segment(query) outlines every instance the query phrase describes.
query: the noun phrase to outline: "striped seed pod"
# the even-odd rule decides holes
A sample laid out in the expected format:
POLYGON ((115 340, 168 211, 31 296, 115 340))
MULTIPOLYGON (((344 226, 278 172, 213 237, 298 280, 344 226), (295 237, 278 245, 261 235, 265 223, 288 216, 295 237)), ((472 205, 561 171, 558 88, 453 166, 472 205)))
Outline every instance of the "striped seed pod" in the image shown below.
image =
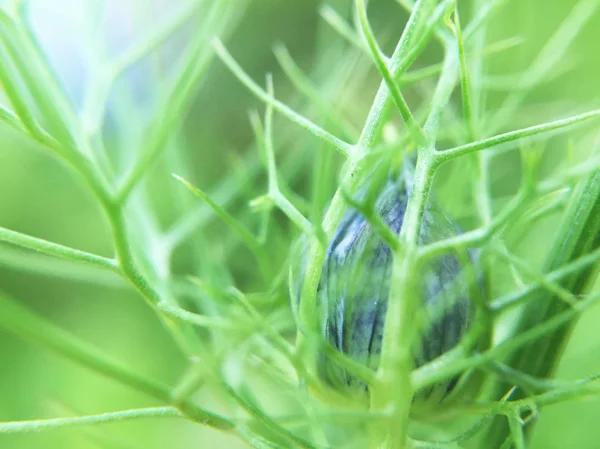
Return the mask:
MULTIPOLYGON (((322 333, 334 347, 354 360, 373 369, 377 368, 381 351, 385 319, 392 275, 392 251, 360 212, 350 209, 344 216, 328 246, 317 293, 322 333)), ((414 363, 418 366, 434 359, 457 345, 468 327, 471 309, 470 289, 458 257, 454 254, 446 254, 426 264, 421 276, 421 307, 417 327, 418 343, 413 345, 414 363)), ((408 200, 406 177, 386 180, 375 202, 375 210, 394 233, 400 234, 408 200)), ((425 210, 419 239, 421 244, 426 244, 459 234, 459 228, 440 211, 430 204, 425 210)), ((318 364, 320 377, 333 386, 365 390, 366 386, 324 354, 320 354, 318 364)), ((453 387, 455 379, 442 386, 442 397, 453 387)), ((473 263, 472 254, 467 254, 465 259, 473 263)))

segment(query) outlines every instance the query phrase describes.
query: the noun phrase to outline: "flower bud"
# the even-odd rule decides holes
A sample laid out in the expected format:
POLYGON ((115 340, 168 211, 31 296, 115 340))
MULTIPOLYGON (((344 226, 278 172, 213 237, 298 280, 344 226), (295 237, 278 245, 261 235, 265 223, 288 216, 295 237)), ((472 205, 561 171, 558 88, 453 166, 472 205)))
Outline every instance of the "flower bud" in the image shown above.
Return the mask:
MULTIPOLYGON (((354 360, 375 370, 378 365, 381 351, 385 318, 392 274, 392 251, 361 213, 351 208, 342 219, 328 246, 317 293, 317 301, 323 335, 334 347, 354 360)), ((468 284, 458 257, 454 254, 447 254, 425 264, 421 274, 421 303, 419 318, 415 323, 417 344, 413 345, 414 363, 418 366, 434 359, 457 345, 465 331, 469 321, 470 304, 468 284)), ((408 200, 406 181, 402 178, 386 182, 375 203, 375 211, 395 234, 400 234, 408 200)), ((419 244, 426 244, 454 236, 459 232, 458 228, 440 211, 430 204, 425 210, 419 240, 419 244)), ((318 362, 320 377, 333 386, 365 389, 364 384, 322 353, 318 362)), ((453 387, 453 381, 445 385, 443 395, 453 387)))

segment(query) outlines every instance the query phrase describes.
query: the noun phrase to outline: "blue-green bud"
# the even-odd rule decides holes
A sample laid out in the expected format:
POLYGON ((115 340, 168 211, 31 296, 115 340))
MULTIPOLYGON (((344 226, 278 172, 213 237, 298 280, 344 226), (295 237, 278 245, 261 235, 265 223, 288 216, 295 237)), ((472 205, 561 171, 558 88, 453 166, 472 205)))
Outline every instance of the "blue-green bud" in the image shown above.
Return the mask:
MULTIPOLYGON (((381 351, 385 318, 392 274, 392 251, 364 217, 356 210, 350 209, 342 219, 329 244, 318 287, 317 298, 323 335, 334 347, 354 360, 373 369, 377 368, 381 351)), ((426 264, 421 277, 421 312, 415 325, 418 342, 413 348, 415 366, 419 366, 438 357, 457 345, 468 327, 471 305, 467 283, 459 258, 454 254, 446 254, 426 264)), ((399 234, 402 228, 408 197, 405 179, 387 180, 375 203, 375 211, 395 234, 399 234)), ((426 244, 459 234, 459 228, 431 203, 425 210, 420 235, 420 244, 426 244)), ((340 367, 326 355, 320 354, 318 364, 321 378, 335 386, 366 389, 363 383, 340 367)), ((453 381, 444 386, 446 392, 453 387, 453 381)), ((473 261, 468 254, 465 260, 473 261)))

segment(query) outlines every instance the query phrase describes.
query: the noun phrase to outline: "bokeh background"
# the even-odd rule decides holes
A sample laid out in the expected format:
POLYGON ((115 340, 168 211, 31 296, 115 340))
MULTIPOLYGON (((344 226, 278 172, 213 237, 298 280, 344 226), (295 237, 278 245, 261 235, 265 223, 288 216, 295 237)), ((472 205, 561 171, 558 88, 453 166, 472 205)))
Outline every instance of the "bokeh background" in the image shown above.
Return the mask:
MULTIPOLYGON (((0 289, 72 333, 92 343, 131 366, 173 384, 187 366, 149 308, 133 290, 111 274, 87 271, 71 263, 53 260, 0 243, 0 289)), ((0 126, 0 226, 91 252, 111 256, 110 235, 101 213, 88 191, 64 164, 5 126, 0 126)), ((0 422, 97 413, 153 405, 152 401, 103 377, 0 331, 0 422)), ((31 0, 31 23, 75 105, 79 105, 90 74, 80 44, 98 11, 106 15, 104 29, 108 51, 118 53, 188 0, 155 1, 31 0)), ((285 79, 271 49, 276 42, 283 42, 300 66, 308 72, 326 70, 321 58, 326 48, 330 55, 347 51, 347 45, 325 25, 318 13, 321 2, 310 0, 259 0, 250 2, 236 29, 227 37, 228 48, 244 68, 258 81, 273 71, 279 98, 293 98, 293 87, 285 79)), ((199 184, 208 190, 236 165, 253 138, 247 110, 263 108, 218 61, 213 61, 181 130, 189 160, 188 172, 194 173, 199 184)), ((0 448, 14 449, 47 448, 232 448, 244 446, 215 432, 177 420, 144 420, 136 422, 59 430, 23 435, 0 435, 0 448)), ((519 127, 600 106, 599 70, 600 7, 574 42, 562 71, 527 96, 527 100, 512 124, 519 127)), ((523 43, 486 60, 491 74, 515 74, 525 69, 576 2, 561 0, 506 0, 494 16, 487 39, 492 42, 518 35, 523 43)), ((600 398, 552 406, 542 412, 533 440, 533 448, 600 448, 600 398)), ((600 373, 600 306, 588 311, 575 330, 557 374, 561 379, 574 379, 600 373)), ((360 74, 362 84, 349 88, 335 99, 348 114, 350 121, 360 128, 379 81, 374 69, 360 74)), ((369 11, 378 36, 390 44, 400 34, 408 15, 392 0, 372 0, 369 11)), ((155 79, 143 62, 126 75, 140 114, 149 113, 156 105, 152 93, 155 79)), ((178 219, 163 194, 171 179, 158 178, 151 191, 163 227, 178 219)), ((495 169, 494 188, 512 192, 516 177, 507 158, 495 169)), ((177 271, 192 272, 194 259, 184 247, 176 259, 177 271)), ((188 25, 169 45, 175 55, 194 29, 188 25)), ((300 172, 292 183, 300 194, 308 192, 309 176, 300 172)), ((418 64, 438 62, 440 49, 432 44, 418 64)), ((349 18, 349 0, 323 0, 349 18)), ((499 105, 505 92, 493 91, 487 100, 490 111, 499 105)), ((474 13, 468 2, 460 2, 466 20, 474 13)), ((539 245, 552 238, 550 226, 546 235, 539 236, 539 245)), ((248 189, 258 194, 263 185, 260 180, 248 189)), ((198 399, 209 404, 213 399, 201 395, 198 399)), ((308 153, 313 140, 304 138, 308 153)), ((292 136, 304 133, 292 127, 292 136)))

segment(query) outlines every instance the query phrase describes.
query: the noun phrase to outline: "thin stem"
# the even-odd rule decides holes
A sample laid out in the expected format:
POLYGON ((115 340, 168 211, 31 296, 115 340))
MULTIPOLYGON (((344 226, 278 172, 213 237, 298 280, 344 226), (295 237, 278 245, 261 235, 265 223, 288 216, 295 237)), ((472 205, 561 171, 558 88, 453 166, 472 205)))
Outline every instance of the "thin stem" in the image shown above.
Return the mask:
POLYGON ((352 27, 342 18, 338 12, 328 5, 324 5, 320 8, 319 12, 322 18, 343 38, 357 48, 367 53, 368 49, 352 27))
POLYGON ((400 236, 403 247, 401 251, 394 252, 391 289, 385 319, 380 362, 377 373, 377 381, 372 389, 371 400, 371 407, 376 410, 390 410, 391 414, 386 427, 382 429, 383 433, 379 435, 375 444, 380 444, 383 440, 390 449, 407 447, 409 415, 414 392, 411 376, 414 362, 412 349, 415 332, 414 321, 419 308, 420 292, 419 275, 421 268, 418 262, 417 247, 423 214, 432 180, 434 167, 430 163, 431 152, 423 151, 419 157, 415 171, 414 184, 407 206, 400 236))
POLYGON ((464 119, 467 126, 469 141, 474 141, 476 135, 470 91, 470 84, 465 53, 464 45, 458 9, 458 4, 454 11, 454 30, 456 35, 460 62, 461 86, 463 113, 464 119))
POLYGON ((170 407, 154 407, 148 408, 137 409, 84 416, 24 421, 10 422, 4 422, 0 423, 0 434, 8 434, 34 432, 49 430, 60 428, 82 426, 141 419, 146 418, 163 418, 184 417, 177 409, 170 407))
MULTIPOLYGON (((275 205, 304 233, 309 236, 313 236, 325 244, 326 239, 322 231, 316 229, 310 222, 291 202, 282 192, 278 184, 277 172, 273 141, 273 114, 274 104, 268 103, 266 108, 265 115, 264 144, 268 177, 268 196, 275 205)), ((272 78, 269 73, 267 77, 267 94, 274 98, 274 91, 272 78)))
POLYGON ((286 117, 319 138, 330 144, 339 152, 346 157, 353 151, 353 145, 343 141, 299 114, 266 92, 247 75, 227 50, 218 38, 212 39, 212 45, 216 53, 221 60, 242 83, 256 96, 267 104, 271 104, 273 108, 286 117))
POLYGON ((359 212, 372 227, 374 232, 380 237, 391 250, 395 252, 400 250, 400 243, 398 237, 375 210, 374 203, 368 199, 362 202, 354 199, 347 192, 343 191, 344 199, 348 206, 359 212))
POLYGON ((172 129, 178 124, 187 110, 202 77, 212 62, 213 54, 207 48, 207 42, 211 34, 224 31, 227 25, 234 21, 243 8, 238 2, 229 2, 225 0, 217 0, 212 5, 205 17, 200 28, 201 32, 196 35, 190 47, 185 54, 182 68, 178 71, 178 75, 168 95, 163 98, 150 133, 141 148, 142 152, 120 184, 115 197, 117 202, 124 203, 132 191, 164 149, 172 129))
POLYGON ((0 252, 0 266, 6 269, 13 270, 18 270, 31 275, 68 281, 84 283, 88 283, 93 286, 103 287, 121 290, 128 287, 126 281, 115 272, 108 272, 105 268, 101 268, 91 265, 66 259, 59 259, 46 256, 41 253, 30 251, 24 251, 19 247, 9 245, 5 245, 0 252))
MULTIPOLYGON (((411 15, 408 22, 388 63, 393 79, 399 79, 417 57, 423 50, 429 39, 433 29, 449 3, 445 2, 439 5, 430 19, 422 10, 430 10, 433 4, 430 0, 421 0, 418 7, 411 15), (421 29, 424 25, 426 29, 422 36, 415 42, 417 29, 421 29)), ((392 99, 386 83, 382 81, 373 102, 357 145, 359 154, 365 153, 374 148, 376 139, 385 119, 389 104, 392 99), (377 126, 367 126, 375 123, 377 126)))
POLYGON ((16 22, 3 11, 0 11, 0 38, 8 52, 13 63, 19 74, 20 82, 36 101, 35 105, 57 140, 66 146, 72 147, 75 140, 71 130, 77 129, 75 115, 72 108, 49 65, 23 21, 16 22))
POLYGON ((595 16, 595 11, 599 4, 593 0, 582 0, 577 3, 566 18, 547 41, 545 45, 517 83, 513 83, 521 86, 521 88, 513 91, 506 99, 498 111, 489 121, 488 132, 494 133, 503 128, 510 119, 511 121, 530 91, 560 70, 564 63, 573 42, 585 27, 586 23, 595 16))
POLYGON ((452 377, 466 370, 478 367, 512 353, 538 339, 552 333, 568 324, 582 312, 600 300, 600 293, 596 293, 581 301, 576 308, 570 308, 552 317, 530 329, 508 339, 482 354, 476 354, 469 358, 454 360, 446 365, 433 362, 423 366, 414 371, 412 377, 414 386, 416 391, 441 381, 452 377))
MULTIPOLYGON (((569 263, 555 270, 545 274, 545 278, 547 282, 555 283, 566 278, 570 275, 577 273, 593 264, 597 263, 600 259, 600 249, 596 250, 569 263)), ((507 294, 492 301, 488 305, 489 309, 497 312, 521 304, 529 299, 534 295, 538 293, 543 286, 540 280, 531 284, 525 289, 519 292, 507 294)))
POLYGON ((529 137, 535 136, 553 131, 558 130, 582 123, 582 122, 600 117, 600 110, 594 110, 589 112, 577 115, 571 117, 510 132, 505 133, 479 141, 463 145, 437 153, 436 161, 440 164, 464 155, 483 150, 499 145, 516 141, 529 137))
POLYGON ((78 250, 37 238, 29 236, 10 230, 0 227, 0 241, 6 242, 29 249, 42 253, 74 261, 85 263, 110 270, 114 272, 121 273, 115 260, 78 250))
POLYGON ((335 110, 323 96, 322 92, 317 89, 306 75, 295 62, 285 46, 283 44, 279 44, 274 47, 274 53, 278 62, 296 89, 311 101, 327 119, 333 125, 342 133, 345 139, 354 139, 358 137, 358 132, 352 123, 348 122, 342 114, 335 110))
POLYGON ((520 416, 518 415, 518 411, 509 414, 507 417, 511 434, 515 448, 516 449, 525 449, 525 441, 522 424, 520 420, 520 416))
POLYGON ((197 187, 193 186, 190 182, 175 174, 171 175, 181 183, 196 196, 209 205, 212 210, 237 234, 248 247, 254 251, 260 251, 261 246, 256 237, 220 206, 208 195, 197 187))
POLYGON ((528 196, 524 191, 520 191, 496 216, 489 225, 452 237, 421 247, 419 257, 425 260, 429 260, 452 251, 463 250, 467 248, 480 246, 487 241, 509 222, 516 217, 523 207, 528 196))
MULTIPOLYGON (((165 403, 170 403, 171 397, 171 391, 167 385, 138 373, 125 367, 111 359, 93 346, 80 340, 75 336, 57 327, 41 318, 23 306, 3 296, 0 296, 0 326, 5 330, 19 337, 45 348, 49 349, 78 363, 165 403)), ((202 409, 190 402, 185 402, 178 408, 187 418, 221 430, 229 431, 233 429, 234 424, 225 418, 202 409)))
MULTIPOLYGON (((371 408, 378 410, 390 410, 392 416, 385 427, 375 427, 373 447, 384 444, 391 449, 403 449, 407 447, 409 418, 412 400, 415 391, 413 379, 411 375, 414 363, 412 350, 415 331, 413 324, 420 304, 420 285, 418 281, 421 267, 418 255, 418 243, 424 211, 428 200, 434 175, 438 165, 435 160, 436 153, 433 147, 426 146, 419 149, 412 188, 407 205, 400 236, 403 249, 394 253, 391 289, 385 319, 381 356, 378 371, 378 381, 372 389, 371 408)), ((430 142, 434 141, 441 112, 446 106, 453 91, 457 76, 456 58, 447 50, 442 73, 433 96, 431 112, 425 123, 424 129, 430 142)), ((422 14, 427 4, 418 1, 412 15, 422 14)))
MULTIPOLYGON (((0 39, 0 78, 3 89, 16 113, 18 119, 22 124, 24 128, 33 139, 50 148, 59 156, 68 160, 69 155, 67 149, 63 147, 45 130, 38 124, 26 100, 26 93, 23 88, 22 83, 19 82, 20 76, 18 71, 11 62, 10 57, 0 39)), ((11 113, 3 113, 4 119, 14 127, 17 124, 13 118, 11 113)))
POLYGON ((210 329, 217 329, 230 332, 240 330, 239 323, 235 323, 219 317, 201 315, 187 311, 178 307, 163 301, 162 301, 157 304, 158 310, 166 315, 177 319, 183 322, 188 323, 201 328, 210 329))
POLYGON ((93 89, 88 89, 84 101, 82 123, 87 135, 91 135, 97 132, 101 127, 107 100, 112 86, 122 73, 147 56, 158 49, 176 32, 184 25, 192 19, 194 14, 200 11, 205 4, 205 0, 193 0, 183 6, 167 21, 156 28, 151 28, 148 34, 126 49, 112 61, 106 64, 101 60, 95 59, 101 74, 91 80, 93 89))
POLYGON ((502 248, 495 252, 502 258, 509 263, 515 266, 519 270, 524 271, 529 276, 533 278, 535 282, 548 291, 553 294, 560 300, 573 307, 577 304, 577 299, 569 291, 558 284, 548 279, 546 275, 539 272, 534 269, 527 263, 510 252, 504 245, 502 248))
POLYGON ((149 29, 150 33, 116 57, 112 64, 112 71, 116 75, 121 73, 143 58, 151 53, 162 45, 187 22, 193 18, 194 14, 202 10, 205 6, 206 0, 194 0, 186 3, 167 21, 163 23, 158 27, 149 29))
MULTIPOLYGON (((264 123, 265 123, 264 134, 264 148, 265 152, 268 178, 268 186, 269 194, 272 195, 279 191, 278 184, 276 164, 273 137, 273 114, 274 108, 273 104, 270 103, 266 105, 264 123)), ((274 88, 272 76, 269 72, 266 78, 267 94, 272 97, 274 97, 274 88)))
POLYGON ((367 42, 373 58, 377 67, 385 82, 400 113, 401 117, 418 144, 425 144, 426 138, 411 112, 392 74, 376 41, 373 33, 368 22, 364 0, 356 0, 356 5, 363 35, 367 42))
POLYGON ((24 126, 20 119, 14 114, 3 106, 0 105, 0 120, 8 125, 12 128, 18 131, 22 132, 27 133, 27 131, 24 126))
MULTIPOLYGON (((131 242, 127 230, 123 207, 121 204, 115 204, 107 202, 103 202, 102 204, 111 228, 117 259, 122 275, 142 296, 155 311, 164 300, 159 293, 152 285, 149 279, 139 269, 132 251, 131 242)), ((157 314, 163 325, 168 331, 181 350, 186 354, 193 354, 198 348, 191 348, 189 342, 192 337, 198 343, 196 334, 188 332, 168 317, 161 313, 157 314)))
MULTIPOLYGON (((442 73, 439 79, 431 101, 431 106, 430 111, 424 126, 425 132, 430 135, 430 142, 434 142, 439 130, 440 121, 443 111, 447 108, 451 94, 454 90, 457 80, 459 63, 458 59, 453 51, 447 49, 444 57, 442 73)), ((431 163, 437 163, 436 158, 432 158, 431 163)), ((435 155, 435 151, 432 148, 432 151, 435 155)))

